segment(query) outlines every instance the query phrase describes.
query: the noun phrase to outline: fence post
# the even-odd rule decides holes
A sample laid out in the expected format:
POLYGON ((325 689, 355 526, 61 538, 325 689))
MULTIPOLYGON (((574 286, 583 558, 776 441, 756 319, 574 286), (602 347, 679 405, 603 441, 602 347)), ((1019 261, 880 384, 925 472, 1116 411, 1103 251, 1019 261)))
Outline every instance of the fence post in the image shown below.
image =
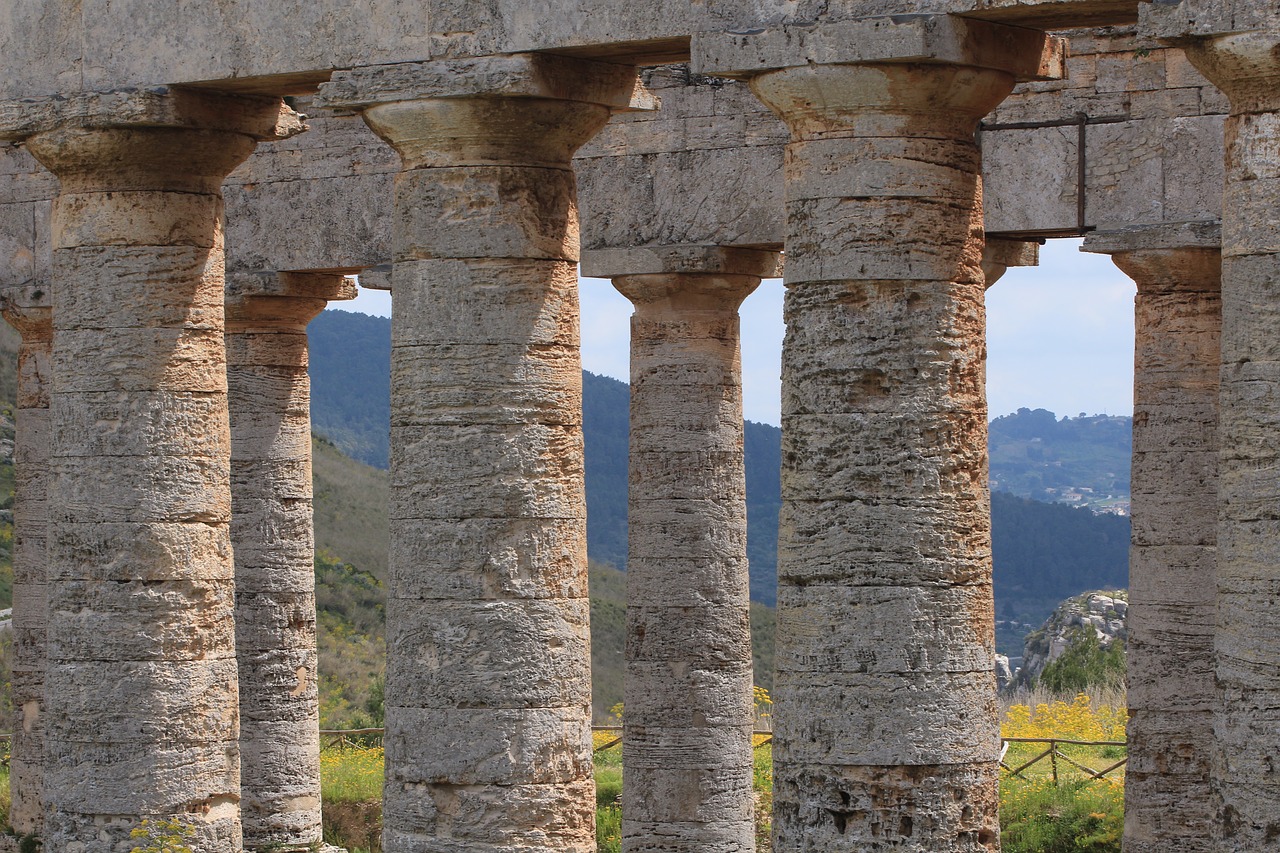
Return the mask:
POLYGON ((1050 740, 1049 744, 1051 749, 1050 756, 1052 771, 1052 776, 1055 787, 1058 785, 1057 740, 1050 740))

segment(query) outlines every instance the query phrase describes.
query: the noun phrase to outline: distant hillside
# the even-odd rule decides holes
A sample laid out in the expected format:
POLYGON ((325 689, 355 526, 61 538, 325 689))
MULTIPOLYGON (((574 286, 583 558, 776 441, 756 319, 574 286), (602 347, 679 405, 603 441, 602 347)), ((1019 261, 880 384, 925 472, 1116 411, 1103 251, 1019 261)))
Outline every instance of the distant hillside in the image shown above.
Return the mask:
POLYGON ((1127 587, 1130 519, 1060 504, 1049 504, 999 492, 992 492, 993 575, 997 625, 997 650, 1011 656, 1021 656, 1024 637, 1047 619, 1062 600, 1089 590, 1127 587))
MULTIPOLYGON (((591 559, 625 570, 627 550, 627 492, 629 417, 629 386, 617 380, 584 371, 584 431, 588 525, 588 549, 591 559)), ((778 515, 780 507, 780 430, 774 426, 747 421, 745 425, 745 465, 747 486, 748 544, 752 599, 772 606, 776 600, 776 560, 778 515)))
MULTIPOLYGON (((991 423, 995 586, 1001 650, 1017 656, 1024 633, 1040 625, 1060 600, 1087 590, 1127 584, 1128 520, 1013 498, 998 491, 1043 499, 1079 495, 1076 505, 1127 502, 1131 418, 1102 416, 1058 419, 1051 411, 1023 409, 991 423)), ((308 328, 312 341, 313 424, 338 447, 376 466, 386 468, 389 401, 390 320, 327 310, 308 328)), ((626 383, 584 372, 584 421, 589 557, 598 563, 625 569, 629 392, 626 383)), ((748 493, 748 549, 753 600, 772 605, 776 599, 777 520, 780 503, 780 429, 750 422, 745 425, 746 476, 748 493)), ((359 483, 361 478, 317 450, 317 524, 326 526, 324 512, 356 528, 368 529, 366 522, 355 522, 352 510, 329 510, 320 496, 324 483, 359 483)), ((335 530, 328 546, 344 559, 384 577, 385 569, 372 555, 386 545, 335 530)))
POLYGON ((1023 408, 1012 414, 991 421, 989 432, 990 473, 992 489, 1042 501, 1072 503, 1101 510, 1127 509, 1129 502, 1132 417, 1101 415, 1057 418, 1054 412, 1023 408))
MULTIPOLYGON (((389 459, 390 385, 390 319, 327 309, 308 325, 312 387, 312 428, 348 456, 372 466, 385 469, 389 459)), ((626 383, 584 371, 583 406, 589 554, 593 560, 625 570, 627 550, 627 457, 629 426, 629 388, 626 383)), ((771 426, 746 422, 748 549, 753 599, 771 604, 776 600, 776 536, 779 505, 780 429, 771 426)))
POLYGON ((386 469, 389 456, 391 319, 337 310, 325 310, 308 325, 310 373, 312 380, 312 421, 314 430, 331 441, 348 456, 372 466, 386 469))

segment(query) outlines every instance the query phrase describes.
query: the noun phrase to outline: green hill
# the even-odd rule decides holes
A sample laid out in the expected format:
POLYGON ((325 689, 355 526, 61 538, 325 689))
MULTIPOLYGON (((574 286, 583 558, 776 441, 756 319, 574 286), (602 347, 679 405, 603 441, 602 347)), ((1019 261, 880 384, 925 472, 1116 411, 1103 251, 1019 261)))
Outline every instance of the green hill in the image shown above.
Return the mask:
POLYGON ((1130 494, 1130 463, 1132 452, 1132 417, 1101 415, 1057 418, 1052 411, 1022 408, 1015 413, 991 421, 989 432, 990 476, 993 489, 1036 500, 1073 503, 1102 510, 1128 506, 1130 494))
MULTIPOLYGON (((629 386, 619 380, 584 372, 583 409, 588 527, 588 551, 592 560, 625 570, 627 550, 627 467, 629 428, 629 386)), ((776 562, 778 515, 780 508, 781 431, 778 427, 747 421, 743 427, 747 494, 749 571, 752 599, 772 606, 776 601, 776 562)))
POLYGON ((337 310, 325 310, 308 325, 310 374, 312 378, 312 420, 315 431, 327 437, 348 456, 372 466, 386 469, 389 455, 391 326, 390 319, 337 310))
MULTIPOLYGON (((318 631, 324 728, 381 725, 381 686, 385 665, 385 580, 387 576, 387 473, 345 456, 326 438, 313 439, 313 483, 315 499, 318 631)), ((588 566, 592 624, 593 710, 596 720, 605 721, 611 708, 623 699, 622 675, 625 638, 625 573, 594 561, 588 566)), ((771 607, 752 603, 752 623, 757 685, 772 687, 774 615, 771 607)))
MULTIPOLYGON (((1059 419, 1047 410, 1025 410, 993 420, 990 427, 995 582, 1000 648, 1017 655, 1023 633, 1039 626, 1060 600, 1086 590, 1127 583, 1128 519, 1010 498, 999 491, 1096 507, 1128 504, 1131 418, 1100 415, 1059 419)), ((327 310, 309 328, 312 346, 313 421, 318 432, 330 436, 338 449, 385 468, 389 404, 390 320, 327 310)), ((584 372, 584 428, 589 557, 596 562, 625 570, 629 391, 626 383, 584 372)), ((780 429, 748 421, 744 426, 751 591, 753 600, 772 605, 776 599, 777 522, 780 503, 780 429)), ((334 533, 332 549, 358 565, 367 560, 364 543, 341 547, 354 533, 334 533)), ((318 518, 323 525, 323 502, 317 501, 318 518)), ((323 464, 317 461, 317 477, 323 476, 323 464)))
POLYGON ((1093 513, 1088 509, 1036 501, 1000 492, 992 492, 993 575, 997 626, 997 651, 1012 657, 1021 656, 1024 637, 1043 623, 1064 599, 1095 589, 1128 587, 1129 517, 1093 513))

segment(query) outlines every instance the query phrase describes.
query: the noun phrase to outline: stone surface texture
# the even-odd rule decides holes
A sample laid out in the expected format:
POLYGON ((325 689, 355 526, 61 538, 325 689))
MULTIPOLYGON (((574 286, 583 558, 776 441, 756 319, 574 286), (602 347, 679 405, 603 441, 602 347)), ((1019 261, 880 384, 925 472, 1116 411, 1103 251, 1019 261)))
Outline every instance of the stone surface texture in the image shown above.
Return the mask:
POLYGON ((1037 266, 1039 262, 1039 243, 999 238, 988 238, 984 245, 981 265, 984 277, 984 288, 989 289, 1003 276, 1010 266, 1037 266))
POLYGON ((354 283, 338 274, 282 275, 275 287, 230 287, 226 307, 227 374, 231 441, 231 537, 235 558, 235 641, 240 687, 241 816, 245 849, 269 851, 311 850, 322 838, 320 789, 318 688, 311 462, 310 387, 307 371, 307 325, 331 300, 354 297, 354 283))
MULTIPOLYGON (((1097 122, 1085 127, 1085 227, 1112 229, 1134 224, 1217 219, 1220 209, 1222 124, 1227 99, 1195 70, 1181 49, 1139 38, 1132 26, 1072 31, 1064 80, 1022 83, 983 123, 985 229, 1009 237, 1080 233, 1077 113, 1097 122)), ((691 74, 686 65, 647 69, 642 78, 661 102, 660 110, 620 113, 575 156, 585 250, 648 245, 716 245, 777 249, 783 242, 782 167, 787 128, 739 82, 691 74)), ((308 133, 264 145, 226 181, 228 271, 324 270, 354 272, 391 261, 391 185, 398 167, 395 155, 354 114, 323 111, 309 98, 298 98, 297 108, 312 115, 308 133)), ((0 144, 0 256, 13 255, 15 268, 47 270, 49 177, 23 150, 0 144)))
POLYGON ((132 849, 129 831, 144 817, 175 818, 194 825, 200 850, 230 853, 241 849, 237 693, 233 612, 233 570, 229 537, 230 473, 223 326, 222 180, 264 137, 286 132, 279 100, 152 92, 34 103, 28 111, 8 110, 0 133, 26 137, 25 146, 61 182, 52 217, 53 380, 50 391, 48 602, 45 735, 44 846, 69 853, 132 849))
POLYGON ((1280 657, 1280 532, 1275 511, 1280 485, 1274 473, 1280 461, 1276 427, 1280 420, 1280 354, 1275 337, 1276 294, 1280 276, 1280 25, 1269 30, 1201 39, 1187 46, 1191 62, 1230 97, 1231 112, 1226 125, 1226 172, 1222 226, 1222 366, 1220 380, 1220 417, 1218 579, 1215 645, 1217 685, 1221 701, 1214 724, 1213 794, 1217 811, 1215 829, 1218 850, 1261 850, 1275 845, 1280 836, 1280 672, 1276 664, 1280 657))
POLYGON ((43 825, 44 727, 45 708, 44 693, 47 628, 47 548, 50 433, 49 398, 51 379, 52 318, 47 289, 30 285, 0 290, 0 313, 22 336, 18 357, 18 394, 15 415, 13 585, 13 632, 11 686, 14 713, 9 763, 11 802, 7 821, 18 835, 42 834, 43 825))
POLYGON ((1128 766, 1125 779, 1125 850, 1137 853, 1212 851, 1209 776, 1215 702, 1214 663, 1217 556, 1218 397, 1221 325, 1221 257, 1217 227, 1188 227, 1094 233, 1085 243, 1087 250, 1106 252, 1137 285, 1132 484, 1132 539, 1128 614, 1128 766))
POLYGON ((402 170, 396 179, 392 335, 391 513, 384 846, 405 853, 433 851, 586 853, 595 849, 590 707, 590 673, 576 264, 579 244, 571 154, 607 122, 611 109, 629 105, 635 85, 634 70, 582 61, 517 56, 494 63, 440 63, 420 69, 421 79, 374 72, 337 79, 320 97, 332 105, 364 106, 365 121, 401 154, 402 170), (391 82, 434 96, 405 101, 388 86, 391 82))
POLYGON ((699 272, 649 273, 615 276, 614 285, 636 306, 631 321, 631 428, 628 519, 627 617, 623 754, 624 773, 622 847, 629 853, 746 853, 755 848, 752 743, 754 712, 749 602, 738 307, 777 263, 774 253, 741 251, 699 272))
POLYGON ((139 0, 25 0, 0 7, 0 56, 7 57, 8 73, 0 79, 0 98, 21 98, 69 91, 196 83, 243 91, 297 93, 316 87, 334 68, 544 51, 631 63, 679 62, 688 58, 690 34, 739 30, 766 25, 812 27, 862 18, 957 13, 998 18, 1009 23, 1058 27, 1133 22, 1138 14, 1135 0, 860 0, 834 4, 818 0, 718 0, 714 3, 665 0, 643 3, 550 0, 367 0, 357 9, 344 0, 221 0, 217 3, 156 5, 139 0))
POLYGON ((750 86, 792 129, 786 157, 786 336, 783 349, 783 503, 779 541, 778 639, 775 680, 774 848, 779 851, 998 851, 996 778, 999 738, 995 696, 986 438, 983 242, 980 160, 973 136, 978 120, 1010 92, 1026 56, 1009 59, 1009 71, 990 67, 999 57, 985 53, 964 64, 873 63, 829 66, 804 65, 755 75, 750 86))
POLYGON ((1280 350, 1275 343, 1280 262, 1280 6, 1273 0, 654 0, 311 0, 184 2, 23 0, 0 4, 0 296, 24 336, 17 461, 15 827, 42 828, 46 851, 129 853, 138 819, 170 816, 197 826, 199 853, 239 853, 242 799, 250 847, 314 841, 314 697, 301 324, 346 273, 395 289, 386 846, 397 853, 582 853, 594 849, 576 274, 581 223, 585 271, 616 279, 638 298, 638 431, 634 505, 671 523, 638 530, 632 562, 667 574, 633 604, 636 705, 628 772, 655 784, 629 787, 628 849, 750 849, 743 822, 740 504, 729 316, 707 321, 699 297, 778 270, 771 253, 787 247, 775 850, 994 851, 996 754, 983 389, 983 291, 1038 238, 1083 234, 1140 280, 1135 456, 1133 742, 1126 844, 1134 850, 1271 850, 1280 838, 1280 610, 1280 439, 1280 350), (1212 225, 1221 217, 1221 363, 1212 392, 1212 225), (316 116, 309 133, 281 97, 316 116), (664 303, 652 289, 683 282, 664 303))

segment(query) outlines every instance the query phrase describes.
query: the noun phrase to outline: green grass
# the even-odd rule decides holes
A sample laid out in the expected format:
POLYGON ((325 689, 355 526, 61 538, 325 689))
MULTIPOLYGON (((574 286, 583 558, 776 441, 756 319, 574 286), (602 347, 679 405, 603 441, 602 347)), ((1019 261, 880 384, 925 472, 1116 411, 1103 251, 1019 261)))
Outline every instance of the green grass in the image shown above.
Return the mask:
POLYGON ((384 753, 381 747, 365 748, 348 747, 322 750, 321 758, 322 799, 326 802, 362 802, 381 799, 384 767, 384 753))
POLYGON ((1072 780, 1055 786, 1049 778, 1027 782, 1005 776, 1000 783, 1002 848, 1005 853, 1119 853, 1123 826, 1123 786, 1116 782, 1072 780))

